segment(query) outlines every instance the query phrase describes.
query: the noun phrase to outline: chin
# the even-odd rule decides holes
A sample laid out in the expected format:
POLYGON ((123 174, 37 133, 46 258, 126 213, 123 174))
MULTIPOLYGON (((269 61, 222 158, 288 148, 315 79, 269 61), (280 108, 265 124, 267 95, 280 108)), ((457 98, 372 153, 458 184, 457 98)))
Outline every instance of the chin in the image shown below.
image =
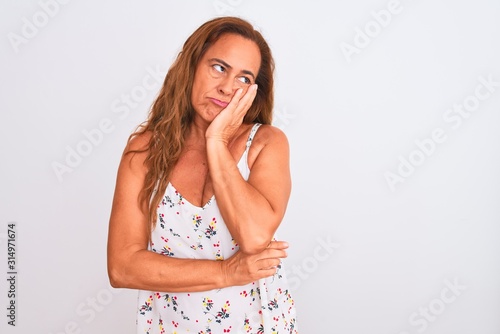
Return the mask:
POLYGON ((210 104, 201 103, 196 106, 193 106, 196 117, 202 118, 201 119, 205 122, 210 123, 214 120, 216 116, 218 116, 223 109, 222 107, 217 106, 210 104))
POLYGON ((203 113, 202 117, 204 120, 210 123, 219 115, 222 110, 223 109, 217 110, 210 108, 209 108, 203 113))

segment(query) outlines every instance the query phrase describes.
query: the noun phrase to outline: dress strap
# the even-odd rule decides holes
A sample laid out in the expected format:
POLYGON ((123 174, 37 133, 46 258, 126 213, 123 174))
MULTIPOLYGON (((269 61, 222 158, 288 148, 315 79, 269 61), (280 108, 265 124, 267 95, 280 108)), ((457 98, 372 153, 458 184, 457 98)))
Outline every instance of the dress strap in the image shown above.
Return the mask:
POLYGON ((248 160, 249 150, 256 132, 258 128, 263 124, 257 123, 255 124, 254 124, 251 130, 246 143, 246 147, 240 159, 237 164, 239 170, 241 174, 245 180, 248 180, 250 174, 250 170, 248 164, 248 160))
POLYGON ((248 150, 251 145, 256 132, 258 129, 262 124, 260 123, 255 123, 252 128, 250 132, 249 136, 246 143, 246 150, 248 150))

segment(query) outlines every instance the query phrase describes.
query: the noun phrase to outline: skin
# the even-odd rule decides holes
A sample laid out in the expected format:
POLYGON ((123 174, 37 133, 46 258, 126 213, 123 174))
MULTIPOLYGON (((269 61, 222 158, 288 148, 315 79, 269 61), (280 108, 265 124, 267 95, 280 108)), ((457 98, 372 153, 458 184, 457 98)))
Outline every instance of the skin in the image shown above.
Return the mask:
MULTIPOLYGON (((137 200, 147 171, 143 163, 146 157, 146 153, 124 155, 119 167, 110 221, 108 240, 108 271, 111 285, 115 287, 158 291, 185 292, 203 291, 244 284, 274 275, 281 259, 286 257, 287 242, 271 240, 283 217, 290 193, 290 181, 288 143, 286 137, 279 129, 264 125, 257 132, 249 152, 248 161, 251 172, 248 182, 243 179, 237 167, 237 163, 243 153, 252 124, 242 124, 243 118, 255 98, 257 88, 254 84, 260 65, 260 52, 255 43, 237 35, 228 34, 223 36, 209 48, 198 64, 195 73, 191 98, 195 113, 190 129, 186 134, 186 143, 184 151, 172 172, 170 181, 186 200, 195 205, 203 206, 214 194, 227 227, 241 248, 233 256, 222 261, 173 258, 148 251, 148 221, 146 203, 139 204, 137 200)), ((147 145, 150 134, 145 134, 131 140, 125 150, 141 149, 147 145)))

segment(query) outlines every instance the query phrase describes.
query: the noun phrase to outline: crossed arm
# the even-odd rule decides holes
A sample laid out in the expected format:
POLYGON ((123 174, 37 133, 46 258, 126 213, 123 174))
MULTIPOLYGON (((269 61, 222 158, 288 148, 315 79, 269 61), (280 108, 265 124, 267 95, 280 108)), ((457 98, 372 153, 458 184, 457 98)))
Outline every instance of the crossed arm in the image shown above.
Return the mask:
MULTIPOLYGON (((217 136, 211 136, 222 128, 227 129, 227 123, 220 122, 207 130, 207 152, 209 159, 209 168, 218 204, 229 231, 240 246, 240 250, 228 259, 222 261, 193 259, 184 259, 165 256, 148 250, 148 219, 146 203, 139 203, 138 198, 147 170, 144 163, 147 153, 124 154, 119 166, 109 226, 108 243, 108 274, 112 287, 175 292, 190 292, 203 291, 238 285, 243 285, 274 274, 281 259, 286 257, 287 242, 271 241, 283 217, 290 192, 290 176, 288 166, 288 144, 284 135, 278 130, 271 127, 259 129, 260 151, 254 151, 252 170, 249 180, 245 181, 240 174, 224 140, 217 136)), ((143 149, 150 140, 147 133, 130 140, 125 151, 143 149)), ((234 114, 238 104, 232 102, 225 110, 234 114)), ((240 103, 240 108, 247 108, 240 103)))

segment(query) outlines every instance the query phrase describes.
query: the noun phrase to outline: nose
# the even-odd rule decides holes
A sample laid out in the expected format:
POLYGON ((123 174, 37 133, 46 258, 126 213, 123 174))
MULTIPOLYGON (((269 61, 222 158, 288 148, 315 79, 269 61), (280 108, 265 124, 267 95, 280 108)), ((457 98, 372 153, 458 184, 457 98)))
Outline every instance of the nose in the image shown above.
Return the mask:
POLYGON ((229 96, 233 95, 235 91, 239 88, 235 81, 237 81, 235 79, 228 76, 229 77, 224 78, 219 81, 218 90, 219 93, 223 95, 229 96))

